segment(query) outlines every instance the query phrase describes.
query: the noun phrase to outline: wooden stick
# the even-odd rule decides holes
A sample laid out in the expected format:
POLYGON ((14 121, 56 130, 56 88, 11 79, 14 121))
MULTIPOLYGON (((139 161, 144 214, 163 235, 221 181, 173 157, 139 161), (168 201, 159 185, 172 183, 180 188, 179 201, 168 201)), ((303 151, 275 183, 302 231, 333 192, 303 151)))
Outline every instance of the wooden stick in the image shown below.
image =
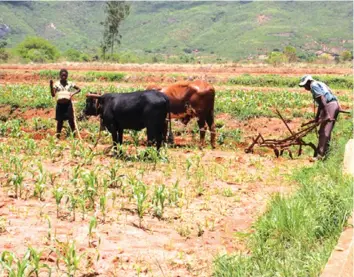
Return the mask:
POLYGON ((292 135, 294 135, 293 131, 292 131, 284 119, 280 113, 278 109, 276 109, 276 111, 278 115, 283 122, 284 123, 291 134, 292 135))
POLYGON ((74 104, 72 101, 73 116, 74 122, 76 129, 76 130, 79 140, 82 140, 79 130, 76 118, 76 114, 74 106, 74 104))

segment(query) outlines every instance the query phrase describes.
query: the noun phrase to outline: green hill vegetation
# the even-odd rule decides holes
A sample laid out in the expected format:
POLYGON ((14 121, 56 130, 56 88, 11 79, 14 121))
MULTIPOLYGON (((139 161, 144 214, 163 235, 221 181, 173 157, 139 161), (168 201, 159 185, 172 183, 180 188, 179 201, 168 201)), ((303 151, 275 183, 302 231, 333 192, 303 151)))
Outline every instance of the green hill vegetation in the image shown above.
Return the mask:
MULTIPOLYGON (((251 1, 229 2, 167 2, 131 2, 131 13, 124 22, 121 31, 123 37, 121 46, 116 50, 129 56, 149 56, 158 61, 166 57, 176 57, 186 59, 195 59, 199 56, 213 60, 235 60, 258 57, 267 54, 275 49, 283 50, 286 46, 291 45, 296 48, 298 55, 304 58, 319 51, 332 54, 339 54, 346 50, 351 50, 353 46, 353 2, 255 2, 251 1)), ((10 47, 15 47, 28 36, 37 36, 42 37, 55 44, 61 52, 77 50, 86 53, 99 55, 99 47, 102 37, 103 27, 101 23, 104 19, 104 2, 0 2, 0 38, 5 39, 10 47)))

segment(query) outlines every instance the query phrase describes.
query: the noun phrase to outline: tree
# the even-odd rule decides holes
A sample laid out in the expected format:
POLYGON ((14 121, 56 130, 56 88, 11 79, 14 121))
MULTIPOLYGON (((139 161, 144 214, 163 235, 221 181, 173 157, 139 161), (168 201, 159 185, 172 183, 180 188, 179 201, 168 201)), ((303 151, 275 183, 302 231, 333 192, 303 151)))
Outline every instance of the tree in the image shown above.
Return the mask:
POLYGON ((81 53, 78 50, 74 49, 68 49, 64 54, 64 55, 68 60, 69 61, 73 61, 75 62, 80 61, 80 57, 81 53))
POLYGON ((8 61, 9 55, 5 48, 7 46, 7 42, 3 40, 1 41, 0 42, 0 61, 5 61, 6 63, 7 59, 8 61))
POLYGON ((283 63, 287 62, 287 58, 284 53, 278 52, 271 52, 269 56, 268 57, 268 62, 274 66, 276 66, 283 63))
POLYGON ((287 58, 289 63, 290 62, 295 62, 297 61, 296 48, 292 46, 286 46, 283 51, 284 54, 287 58))
POLYGON ((343 51, 340 55, 340 59, 343 61, 351 61, 353 58, 353 53, 350 51, 347 50, 343 51))
POLYGON ((38 37, 27 37, 24 41, 19 44, 16 49, 20 56, 25 59, 35 62, 43 62, 54 61, 59 57, 59 53, 55 46, 53 45, 48 41, 42 38, 38 37))
POLYGON ((106 17, 105 21, 100 24, 104 24, 103 42, 102 40, 101 47, 103 56, 104 58, 108 49, 110 49, 112 55, 113 53, 115 43, 120 44, 122 37, 120 33, 120 26, 124 19, 129 15, 130 11, 130 5, 122 1, 106 1, 105 11, 106 17))

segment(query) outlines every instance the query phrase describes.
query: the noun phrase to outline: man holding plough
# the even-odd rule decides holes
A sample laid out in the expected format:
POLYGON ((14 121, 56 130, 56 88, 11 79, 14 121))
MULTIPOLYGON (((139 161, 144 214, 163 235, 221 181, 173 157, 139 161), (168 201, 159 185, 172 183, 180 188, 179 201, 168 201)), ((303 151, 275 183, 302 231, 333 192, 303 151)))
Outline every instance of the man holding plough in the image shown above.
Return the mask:
POLYGON ((301 78, 301 80, 298 86, 303 87, 308 91, 311 91, 313 99, 317 103, 318 107, 317 113, 313 122, 320 123, 319 136, 319 140, 317 148, 317 156, 314 157, 312 161, 319 160, 323 159, 328 152, 329 145, 331 137, 331 133, 334 127, 339 112, 342 112, 336 96, 334 96, 332 92, 327 85, 322 82, 316 81, 313 79, 311 75, 306 75, 301 78))

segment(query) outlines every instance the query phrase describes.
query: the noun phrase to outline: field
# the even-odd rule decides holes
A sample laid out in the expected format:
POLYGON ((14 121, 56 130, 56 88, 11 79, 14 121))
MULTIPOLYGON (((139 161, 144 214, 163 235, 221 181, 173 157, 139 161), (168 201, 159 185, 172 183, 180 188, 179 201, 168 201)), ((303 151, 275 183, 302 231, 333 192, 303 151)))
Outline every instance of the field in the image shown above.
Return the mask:
MULTIPOLYGON (((0 65, 0 249, 3 253, 0 260, 17 272, 21 266, 35 275, 47 276, 50 267, 53 276, 175 276, 262 276, 275 276, 275 271, 281 276, 317 276, 326 261, 335 241, 326 231, 316 233, 316 248, 306 249, 305 262, 291 261, 287 269, 295 275, 290 274, 274 265, 258 271, 251 269, 251 264, 259 261, 264 252, 257 252, 252 236, 267 228, 276 203, 287 206, 282 197, 296 198, 308 180, 315 187, 317 179, 313 181, 309 175, 327 170, 326 164, 310 163, 309 158, 313 153, 308 147, 301 156, 292 159, 287 155, 276 159, 272 151, 258 147, 253 154, 245 154, 244 150, 259 132, 266 137, 281 138, 289 135, 285 126, 275 114, 275 109, 279 109, 293 131, 313 117, 313 105, 310 93, 298 87, 297 83, 302 75, 308 73, 327 83, 339 98, 343 109, 352 110, 352 68, 327 66, 311 66, 283 67, 227 65, 131 65, 76 64, 0 65), (164 147, 159 153, 145 145, 145 132, 126 131, 124 136, 123 155, 116 159, 110 152, 111 138, 106 131, 95 149, 99 126, 97 118, 78 121, 82 140, 75 139, 66 131, 60 140, 55 139, 54 101, 49 94, 49 79, 57 80, 58 70, 63 67, 69 69, 69 76, 83 91, 74 101, 76 111, 79 115, 85 104, 85 94, 89 92, 126 92, 142 89, 151 83, 168 84, 178 81, 204 78, 216 87, 216 110, 217 148, 213 151, 208 144, 203 150, 198 148, 199 137, 196 120, 186 126, 177 121, 172 122, 176 145, 164 147), (233 261, 232 254, 242 255, 233 261)), ((352 132, 351 116, 341 114, 333 135, 333 154, 340 162, 343 145, 352 132)), ((341 189, 328 188, 328 201, 339 198, 350 190, 347 180, 335 169, 328 177, 342 184, 341 189)), ((337 202, 342 205, 335 217, 343 224, 330 232, 337 234, 347 218, 348 203, 338 201, 326 206, 330 210, 337 202)), ((292 239, 286 240, 287 236, 297 237, 285 227, 271 239, 274 246, 278 237, 292 251, 292 239)), ((316 133, 312 133, 305 139, 317 143, 316 133)), ((319 227, 332 226, 322 217, 319 227)), ((315 242, 308 240, 306 244, 312 247, 315 242)), ((319 213, 322 204, 318 201, 319 213)))

